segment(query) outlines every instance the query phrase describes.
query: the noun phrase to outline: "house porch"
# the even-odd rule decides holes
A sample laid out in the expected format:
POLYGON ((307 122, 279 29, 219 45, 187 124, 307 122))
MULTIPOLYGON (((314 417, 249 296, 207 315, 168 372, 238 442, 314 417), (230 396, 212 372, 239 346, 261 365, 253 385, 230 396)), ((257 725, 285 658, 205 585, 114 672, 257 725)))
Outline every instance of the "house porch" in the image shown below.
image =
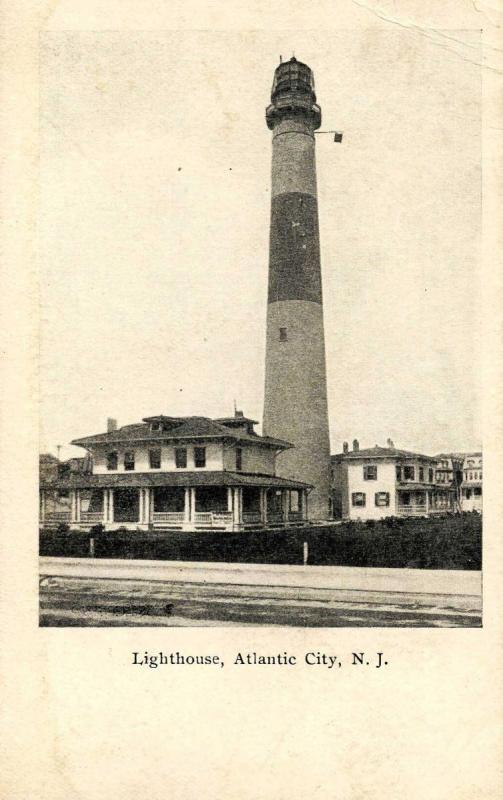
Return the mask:
POLYGON ((431 489, 420 488, 418 489, 409 489, 405 490, 399 489, 397 492, 397 515, 402 517, 413 516, 431 516, 437 514, 444 514, 455 510, 455 498, 454 493, 446 491, 431 489))
POLYGON ((101 523, 107 531, 119 528, 198 531, 207 530, 237 531, 303 525, 307 524, 307 488, 278 487, 255 485, 249 486, 219 485, 185 486, 159 485, 160 486, 76 487, 66 491, 66 506, 56 499, 60 489, 41 488, 40 523, 46 527, 55 527, 63 522, 75 528, 86 529, 101 523))

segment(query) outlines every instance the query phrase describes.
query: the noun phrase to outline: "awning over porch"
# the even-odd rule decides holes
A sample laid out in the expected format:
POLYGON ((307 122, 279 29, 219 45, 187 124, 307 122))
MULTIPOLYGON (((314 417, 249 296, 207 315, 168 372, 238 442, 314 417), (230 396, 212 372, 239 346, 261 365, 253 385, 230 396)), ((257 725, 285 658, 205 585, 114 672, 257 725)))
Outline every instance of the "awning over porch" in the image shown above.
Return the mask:
POLYGON ((102 488, 145 488, 162 486, 177 487, 223 486, 239 487, 252 486, 283 489, 308 489, 312 487, 308 484, 276 476, 251 473, 246 473, 226 471, 174 471, 172 472, 140 473, 88 474, 73 474, 46 484, 42 483, 40 487, 45 489, 102 488))

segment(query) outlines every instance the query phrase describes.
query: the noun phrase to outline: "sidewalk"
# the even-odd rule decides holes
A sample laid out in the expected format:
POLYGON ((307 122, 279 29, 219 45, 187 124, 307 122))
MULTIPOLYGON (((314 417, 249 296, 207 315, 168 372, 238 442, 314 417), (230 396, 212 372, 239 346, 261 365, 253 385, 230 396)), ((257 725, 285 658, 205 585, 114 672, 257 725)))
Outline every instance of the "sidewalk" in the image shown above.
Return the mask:
POLYGON ((395 569, 319 566, 242 564, 231 564, 211 562, 178 562, 108 559, 90 559, 39 557, 40 577, 96 578, 107 580, 124 580, 205 584, 220 584, 271 587, 308 588, 370 592, 433 594, 442 595, 481 596, 481 572, 475 571, 404 569, 395 569))

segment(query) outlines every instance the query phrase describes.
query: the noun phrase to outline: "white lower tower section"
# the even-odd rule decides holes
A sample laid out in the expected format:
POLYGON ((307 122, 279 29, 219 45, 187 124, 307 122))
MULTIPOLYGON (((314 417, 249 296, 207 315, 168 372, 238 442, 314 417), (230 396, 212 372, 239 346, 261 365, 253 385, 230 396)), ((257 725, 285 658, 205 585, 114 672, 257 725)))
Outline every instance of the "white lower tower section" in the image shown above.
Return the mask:
POLYGON ((289 441, 296 446, 279 455, 277 461, 277 474, 283 477, 294 478, 313 485, 313 490, 309 493, 308 514, 310 519, 327 519, 329 515, 330 483, 330 451, 326 387, 326 375, 323 318, 323 309, 320 304, 302 300, 277 301, 268 305, 267 324, 264 420, 264 433, 289 441))

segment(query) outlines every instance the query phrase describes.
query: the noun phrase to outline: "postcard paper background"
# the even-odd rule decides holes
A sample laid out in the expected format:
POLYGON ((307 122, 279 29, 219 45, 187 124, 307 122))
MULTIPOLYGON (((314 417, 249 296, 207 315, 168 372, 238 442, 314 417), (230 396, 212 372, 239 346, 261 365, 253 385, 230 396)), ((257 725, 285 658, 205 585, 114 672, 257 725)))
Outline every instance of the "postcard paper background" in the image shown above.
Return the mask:
MULTIPOLYGON (((8 798, 110 797, 216 797, 270 798, 331 797, 490 798, 500 796, 501 718, 500 559, 498 454, 501 443, 499 306, 502 288, 494 254, 498 241, 497 129, 503 127, 497 104, 500 77, 498 11, 491 3, 372 3, 326 3, 307 8, 295 3, 275 11, 265 5, 184 3, 109 3, 104 10, 98 3, 11 4, 3 13, 3 41, 7 44, 2 125, 3 179, 2 206, 7 257, 3 296, 6 351, 2 430, 2 567, 2 674, 6 695, 3 744, 8 763, 2 795, 8 798), (130 31, 133 42, 139 31, 179 31, 180 43, 197 41, 189 31, 228 32, 230 43, 256 36, 261 53, 301 31, 315 51, 323 30, 336 41, 342 31, 386 31, 406 27, 419 38, 436 28, 463 42, 478 42, 477 29, 482 29, 482 50, 444 41, 454 60, 468 58, 480 62, 483 100, 483 212, 482 329, 479 360, 484 382, 484 626, 482 630, 306 630, 281 628, 123 629, 37 629, 36 503, 38 431, 38 308, 37 273, 33 265, 45 207, 37 177, 39 108, 38 53, 39 31, 87 31, 92 43, 98 31, 130 31), (336 653, 349 662, 351 651, 385 652, 390 665, 385 670, 361 672, 349 666, 336 672, 309 668, 231 668, 236 651, 291 652, 301 657, 308 650, 336 653), (223 670, 188 668, 143 669, 130 667, 132 650, 220 654, 227 665, 223 670)), ((445 233, 461 251, 472 246, 460 221, 445 233)), ((54 395, 61 394, 61 382, 74 374, 60 364, 48 373, 55 376, 54 395)), ((78 410, 68 410, 68 438, 87 430, 73 430, 78 410)), ((128 326, 127 314, 116 322, 118 337, 128 326)), ((64 264, 64 230, 61 263, 48 265, 56 276, 64 264)), ((100 344, 98 336, 88 343, 90 359, 100 344)), ((415 273, 403 277, 405 296, 415 273)), ((209 252, 216 232, 207 229, 209 252)), ((96 215, 99 211, 100 190, 97 176, 96 215)), ((252 312, 260 316, 260 296, 252 312)), ((208 378, 206 362, 198 370, 208 378)))

